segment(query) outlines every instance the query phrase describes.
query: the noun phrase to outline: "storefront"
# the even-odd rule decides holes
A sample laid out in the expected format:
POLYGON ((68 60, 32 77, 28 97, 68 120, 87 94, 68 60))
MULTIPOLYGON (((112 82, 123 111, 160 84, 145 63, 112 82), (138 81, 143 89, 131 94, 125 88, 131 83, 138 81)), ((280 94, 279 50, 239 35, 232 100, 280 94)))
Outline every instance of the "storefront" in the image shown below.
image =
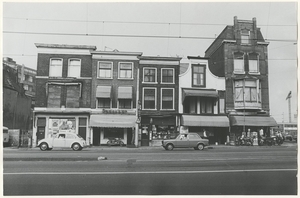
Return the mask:
POLYGON ((245 136, 251 137, 257 135, 262 130, 263 135, 266 136, 270 136, 270 127, 277 126, 277 124, 274 118, 273 117, 265 116, 229 116, 230 124, 231 128, 230 139, 231 141, 235 141, 237 137, 242 135, 243 132, 245 136))
POLYGON ((223 144, 227 141, 227 137, 229 134, 229 122, 228 117, 224 116, 213 116, 193 115, 183 115, 181 116, 180 131, 183 132, 193 132, 197 133, 202 137, 204 137, 204 131, 206 131, 206 135, 209 140, 210 145, 211 144, 223 144))
POLYGON ((89 112, 77 111, 68 110, 64 110, 64 112, 60 111, 35 111, 34 114, 35 114, 33 126, 33 144, 34 148, 37 145, 38 141, 44 138, 51 137, 56 134, 60 132, 71 132, 79 135, 85 139, 87 144, 90 145, 90 140, 89 121, 89 112))
POLYGON ((137 118, 134 110, 104 110, 100 113, 92 114, 90 118, 90 126, 92 131, 91 134, 92 145, 97 146, 102 145, 106 145, 109 140, 117 138, 121 139, 125 145, 134 145, 135 141, 136 135, 135 136, 136 130, 135 131, 137 118))
POLYGON ((161 141, 164 139, 168 139, 175 138, 179 133, 177 127, 176 120, 176 116, 142 116, 141 123, 141 132, 139 140, 140 140, 140 145, 143 146, 157 146, 161 145, 161 141))

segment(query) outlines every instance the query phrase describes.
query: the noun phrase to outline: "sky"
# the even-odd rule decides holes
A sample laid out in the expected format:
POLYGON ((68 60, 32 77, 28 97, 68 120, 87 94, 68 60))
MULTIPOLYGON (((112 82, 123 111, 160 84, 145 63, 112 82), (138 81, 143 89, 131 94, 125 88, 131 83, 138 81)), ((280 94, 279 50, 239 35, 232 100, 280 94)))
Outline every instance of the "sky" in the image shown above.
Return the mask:
POLYGON ((2 26, 3 32, 2 36, 3 42, 2 57, 10 57, 19 64, 23 64, 28 67, 36 69, 37 63, 37 49, 33 43, 81 45, 94 45, 99 50, 111 51, 115 49, 130 52, 141 52, 146 56, 161 56, 182 57, 184 62, 187 56, 204 56, 206 50, 227 25, 233 25, 233 17, 244 20, 251 20, 255 17, 259 27, 266 41, 270 43, 268 47, 270 114, 278 123, 289 122, 288 100, 286 100, 288 93, 292 90, 291 107, 292 121, 296 122, 295 114, 297 114, 298 104, 297 78, 298 74, 297 59, 297 50, 298 46, 297 39, 297 2, 210 2, 157 2, 153 3, 137 2, 92 2, 88 3, 78 2, 41 3, 31 2, 8 2, 3 2, 2 26))

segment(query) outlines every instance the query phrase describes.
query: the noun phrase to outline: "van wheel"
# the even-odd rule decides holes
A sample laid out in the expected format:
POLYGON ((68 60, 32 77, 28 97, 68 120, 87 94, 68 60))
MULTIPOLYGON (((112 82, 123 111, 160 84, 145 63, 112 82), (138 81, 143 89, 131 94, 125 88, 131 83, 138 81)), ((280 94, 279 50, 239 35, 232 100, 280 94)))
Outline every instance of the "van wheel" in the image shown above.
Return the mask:
POLYGON ((77 151, 81 150, 81 146, 77 143, 75 143, 72 145, 72 149, 75 151, 77 151))
POLYGON ((44 142, 40 144, 40 150, 45 151, 49 149, 48 144, 44 142))

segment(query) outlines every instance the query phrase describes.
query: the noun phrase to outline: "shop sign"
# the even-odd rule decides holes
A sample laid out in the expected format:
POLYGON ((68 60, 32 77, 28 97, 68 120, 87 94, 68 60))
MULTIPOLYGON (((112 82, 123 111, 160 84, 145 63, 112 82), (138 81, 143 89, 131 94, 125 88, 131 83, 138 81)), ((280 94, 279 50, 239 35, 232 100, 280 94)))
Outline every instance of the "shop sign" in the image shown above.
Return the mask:
POLYGON ((121 110, 107 109, 102 109, 102 113, 105 114, 127 114, 127 110, 121 110))

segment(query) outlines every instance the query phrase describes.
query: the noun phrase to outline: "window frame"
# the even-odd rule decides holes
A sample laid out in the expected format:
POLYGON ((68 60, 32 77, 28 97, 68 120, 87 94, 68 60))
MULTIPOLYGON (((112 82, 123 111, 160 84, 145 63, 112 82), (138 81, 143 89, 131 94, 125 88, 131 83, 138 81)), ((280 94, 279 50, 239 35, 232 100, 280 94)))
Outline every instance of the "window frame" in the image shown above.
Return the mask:
POLYGON ((112 108, 112 100, 109 98, 104 98, 98 97, 97 100, 96 108, 99 109, 108 109, 112 108), (110 100, 109 105, 111 106, 107 107, 99 107, 99 99, 109 99, 110 100))
POLYGON ((165 111, 171 110, 175 110, 175 104, 174 106, 175 100, 175 89, 173 88, 161 88, 160 97, 160 110, 165 110, 163 111, 167 110, 165 111), (163 96, 162 98, 163 94, 163 90, 171 90, 173 91, 172 98, 172 109, 163 109, 163 96))
MULTIPOLYGON (((192 78, 191 76, 192 83, 192 87, 206 87, 206 65, 202 64, 192 64, 192 73, 191 71, 192 78), (203 69, 203 85, 194 84, 194 77, 195 71, 194 73, 195 67, 203 67, 204 71, 203 69)), ((200 72, 199 74, 201 74, 200 72)))
POLYGON ((245 55, 247 55, 243 52, 237 51, 238 52, 233 52, 233 73, 238 74, 245 74, 245 55), (242 59, 238 59, 240 57, 235 54, 242 54, 242 58, 243 70, 239 71, 241 70, 236 70, 236 66, 235 68, 236 62, 235 64, 236 60, 241 60, 242 59), (235 57, 239 57, 237 58, 235 57))
POLYGON ((158 83, 157 80, 157 68, 155 67, 143 67, 143 82, 141 83, 153 84, 157 84, 158 83), (145 69, 151 69, 155 70, 155 81, 153 82, 146 82, 145 79, 145 69))
POLYGON ((97 79, 113 79, 113 69, 114 67, 113 62, 109 61, 98 61, 97 66, 97 79), (111 64, 111 67, 110 72, 111 76, 109 77, 100 77, 100 67, 101 63, 107 63, 111 64))
POLYGON ((246 29, 244 29, 240 31, 241 43, 241 45, 250 45, 251 44, 250 39, 250 30, 246 29), (246 33, 242 31, 247 31, 247 33, 246 33), (242 37, 247 37, 247 39, 246 39, 242 37), (243 42, 246 41, 248 42, 243 42))
POLYGON ((68 59, 68 71, 67 76, 69 77, 78 78, 76 77, 81 77, 81 59, 77 58, 72 58, 68 59), (71 72, 70 67, 70 65, 71 67, 70 62, 74 60, 79 61, 79 66, 76 65, 76 67, 79 67, 79 76, 70 76, 70 70, 71 72))
POLYGON ((250 53, 248 54, 248 58, 249 72, 251 74, 260 74, 260 68, 259 65, 260 67, 259 62, 259 54, 257 53, 250 53), (250 56, 252 55, 256 55, 257 60, 256 58, 257 63, 256 67, 257 65, 257 71, 250 71, 250 60, 254 60, 249 58, 251 57, 250 56))
POLYGON ((133 103, 132 99, 127 99, 121 98, 123 99, 118 99, 118 109, 125 109, 125 110, 129 109, 133 109, 133 103), (120 100, 130 100, 130 108, 121 108, 120 105, 120 100))
POLYGON ((134 78, 133 79, 134 73, 134 63, 132 62, 119 62, 118 65, 118 79, 125 80, 133 80, 134 78), (121 77, 120 78, 121 71, 120 73, 121 69, 121 64, 125 64, 123 63, 127 64, 131 64, 131 78, 121 77))
POLYGON ((49 67, 49 77, 62 77, 63 71, 63 59, 61 58, 50 58, 49 67), (55 75, 51 75, 51 72, 53 72, 52 70, 58 71, 57 70, 57 68, 55 69, 52 68, 55 67, 61 67, 60 75, 56 76, 55 75), (55 60, 59 60, 61 61, 61 65, 59 66, 52 65, 52 61, 55 60))
POLYGON ((161 68, 161 84, 175 84, 175 69, 173 68, 161 68), (163 82, 163 70, 172 70, 173 72, 173 77, 172 82, 163 82))
POLYGON ((143 87, 142 98, 142 110, 157 110, 157 88, 155 87, 143 87), (154 105, 154 108, 152 109, 145 109, 145 92, 146 88, 147 90, 151 89, 155 90, 154 93, 155 93, 154 98, 154 103, 155 101, 154 105))
POLYGON ((200 97, 200 114, 211 114, 209 115, 214 114, 215 107, 214 102, 212 98, 200 97), (211 105, 211 110, 210 108, 211 112, 209 113, 208 112, 208 105, 206 104, 210 103, 211 105), (205 108, 206 109, 201 108, 203 107, 203 103, 205 108))

